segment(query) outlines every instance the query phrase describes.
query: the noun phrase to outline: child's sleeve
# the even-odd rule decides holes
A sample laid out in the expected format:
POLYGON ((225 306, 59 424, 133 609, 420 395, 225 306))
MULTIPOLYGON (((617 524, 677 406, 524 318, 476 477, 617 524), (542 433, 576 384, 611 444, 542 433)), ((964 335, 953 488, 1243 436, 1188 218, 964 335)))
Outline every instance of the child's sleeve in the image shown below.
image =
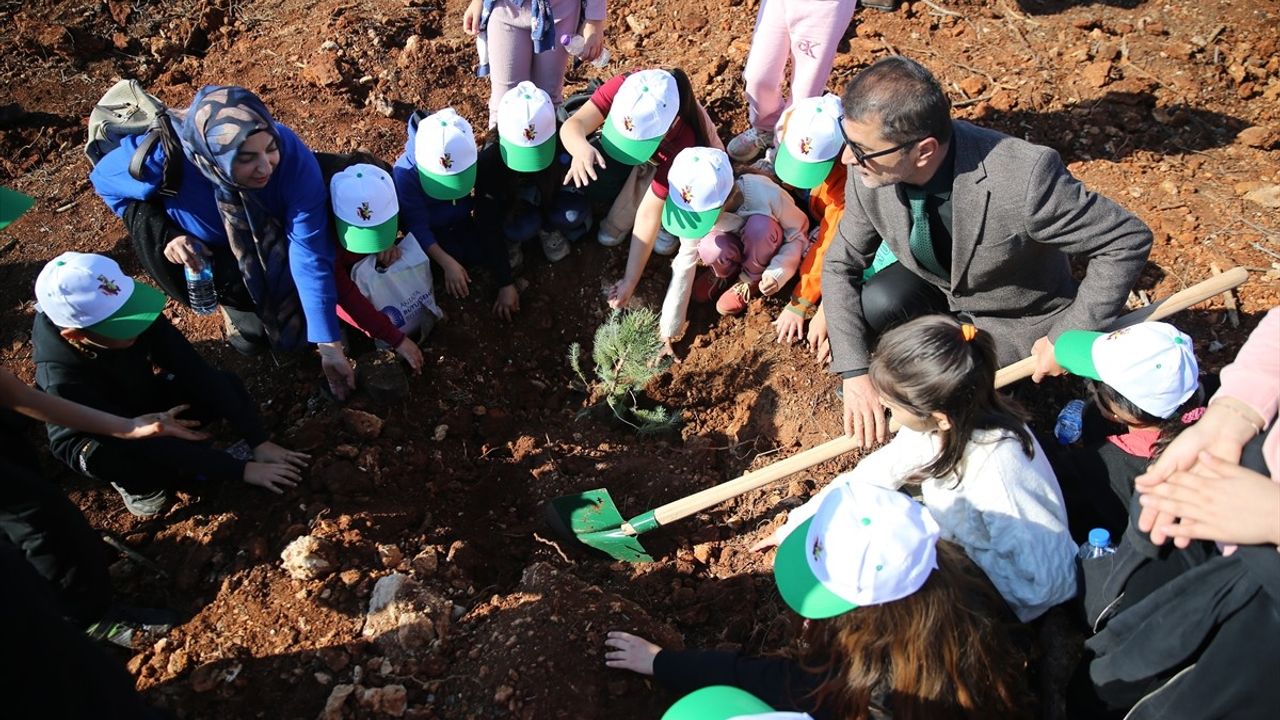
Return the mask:
POLYGON ((1280 308, 1272 308, 1250 335, 1232 363, 1221 370, 1221 386, 1215 397, 1234 397, 1255 410, 1263 420, 1264 431, 1273 421, 1280 406, 1280 308))
POLYGON ((339 250, 335 270, 335 281, 338 295, 337 310, 340 317, 349 324, 369 336, 386 343, 392 348, 397 347, 404 339, 404 335, 384 313, 380 312, 360 290, 352 279, 350 273, 352 264, 350 256, 339 250))
POLYGON ((813 317, 822 299, 821 282, 823 260, 834 236, 843 210, 843 193, 844 171, 834 175, 813 193, 810 206, 819 223, 814 241, 810 244, 799 269, 800 279, 793 290, 791 300, 785 309, 809 319, 813 317), (839 182, 832 182, 836 177, 839 182))
POLYGON ((773 279, 779 288, 792 278, 796 273, 804 253, 806 243, 803 235, 791 235, 786 238, 781 246, 771 259, 769 265, 761 276, 773 279))
POLYGON ((678 337, 684 327, 698 261, 697 241, 681 240, 678 251, 672 262, 672 277, 662 306, 660 318, 660 335, 664 340, 678 337))

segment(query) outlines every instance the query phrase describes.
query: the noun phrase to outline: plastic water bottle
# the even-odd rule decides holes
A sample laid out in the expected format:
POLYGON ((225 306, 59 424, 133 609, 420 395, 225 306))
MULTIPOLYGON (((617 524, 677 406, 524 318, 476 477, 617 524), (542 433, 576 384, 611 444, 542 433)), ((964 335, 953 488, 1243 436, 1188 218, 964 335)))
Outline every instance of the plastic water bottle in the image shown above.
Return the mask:
MULTIPOLYGON (((565 47, 567 52, 575 58, 580 59, 586 43, 584 36, 577 34, 563 34, 560 39, 561 44, 565 47)), ((602 68, 606 66, 610 60, 610 54, 607 48, 602 47, 599 56, 590 62, 597 68, 602 68)))
POLYGON ((1111 544, 1110 532, 1103 528, 1094 528, 1089 532, 1087 541, 1080 546, 1078 556, 1082 561, 1101 557, 1115 553, 1116 549, 1111 544))
POLYGON ((190 307, 197 315, 210 315, 216 311, 218 304, 216 290, 214 286, 211 263, 206 261, 199 272, 194 272, 188 267, 184 267, 184 273, 188 288, 190 307))
POLYGON ((1076 442, 1081 438, 1083 430, 1083 415, 1086 408, 1086 402, 1081 399, 1075 399, 1066 404, 1060 412, 1055 425, 1054 432, 1059 443, 1065 446, 1076 442))

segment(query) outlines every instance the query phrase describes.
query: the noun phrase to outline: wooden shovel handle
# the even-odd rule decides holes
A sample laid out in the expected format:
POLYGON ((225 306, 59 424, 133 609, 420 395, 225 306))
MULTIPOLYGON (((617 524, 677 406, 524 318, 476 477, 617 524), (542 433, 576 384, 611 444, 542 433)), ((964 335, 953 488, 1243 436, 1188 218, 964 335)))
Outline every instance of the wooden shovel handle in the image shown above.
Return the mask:
MULTIPOLYGON (((848 436, 841 436, 752 472, 658 507, 652 513, 660 525, 666 525, 781 478, 829 460, 859 447, 858 443, 848 436)), ((1248 278, 1248 272, 1242 267, 1237 267, 1189 287, 1161 301, 1127 314, 1118 320, 1112 328, 1117 329, 1145 321, 1159 320, 1242 284, 1248 278)), ((999 388, 1031 376, 1035 366, 1034 357, 1028 357, 1001 369, 996 373, 995 386, 999 388)))
MULTIPOLYGON (((1239 286, 1248 279, 1248 271, 1242 267, 1237 267, 1188 287, 1162 300, 1128 313, 1117 320, 1110 329, 1115 330, 1148 321, 1157 321, 1239 286)), ((997 370, 995 377, 995 387, 1000 388, 1032 376, 1035 369, 1035 357, 1028 357, 997 370)))

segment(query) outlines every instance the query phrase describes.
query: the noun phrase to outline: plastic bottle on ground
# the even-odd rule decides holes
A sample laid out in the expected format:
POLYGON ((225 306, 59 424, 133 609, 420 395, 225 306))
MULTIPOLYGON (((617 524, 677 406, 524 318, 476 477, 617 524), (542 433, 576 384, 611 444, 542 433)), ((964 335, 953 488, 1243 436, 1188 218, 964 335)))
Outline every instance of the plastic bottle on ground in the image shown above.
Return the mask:
POLYGON ((210 262, 205 262, 201 270, 195 273, 188 267, 183 268, 188 288, 189 300, 192 311, 199 315, 210 315, 216 311, 218 304, 216 290, 214 286, 212 268, 210 262))
POLYGON ((1103 528, 1094 528, 1089 532, 1087 541, 1080 546, 1078 556, 1082 561, 1101 557, 1115 553, 1116 549, 1111 544, 1110 532, 1103 528))
MULTIPOLYGON (((575 58, 580 59, 586 43, 584 36, 577 34, 566 34, 561 36, 560 41, 568 53, 575 58)), ((589 62, 597 68, 602 68, 606 66, 610 60, 610 54, 607 48, 602 47, 600 53, 594 60, 589 62)))
POLYGON ((1083 431, 1083 415, 1087 406, 1085 401, 1081 399, 1075 399, 1066 404, 1059 413, 1054 429, 1055 436, 1061 445, 1069 445, 1076 442, 1081 438, 1083 431))

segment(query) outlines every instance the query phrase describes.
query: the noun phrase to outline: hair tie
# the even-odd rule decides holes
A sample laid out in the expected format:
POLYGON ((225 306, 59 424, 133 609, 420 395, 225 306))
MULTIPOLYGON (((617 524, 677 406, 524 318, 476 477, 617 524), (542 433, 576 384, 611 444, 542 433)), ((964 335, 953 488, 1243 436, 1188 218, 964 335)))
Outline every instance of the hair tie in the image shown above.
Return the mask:
POLYGON ((969 342, 973 340, 977 336, 978 330, 973 324, 967 323, 963 323, 961 326, 961 334, 964 341, 969 342))

